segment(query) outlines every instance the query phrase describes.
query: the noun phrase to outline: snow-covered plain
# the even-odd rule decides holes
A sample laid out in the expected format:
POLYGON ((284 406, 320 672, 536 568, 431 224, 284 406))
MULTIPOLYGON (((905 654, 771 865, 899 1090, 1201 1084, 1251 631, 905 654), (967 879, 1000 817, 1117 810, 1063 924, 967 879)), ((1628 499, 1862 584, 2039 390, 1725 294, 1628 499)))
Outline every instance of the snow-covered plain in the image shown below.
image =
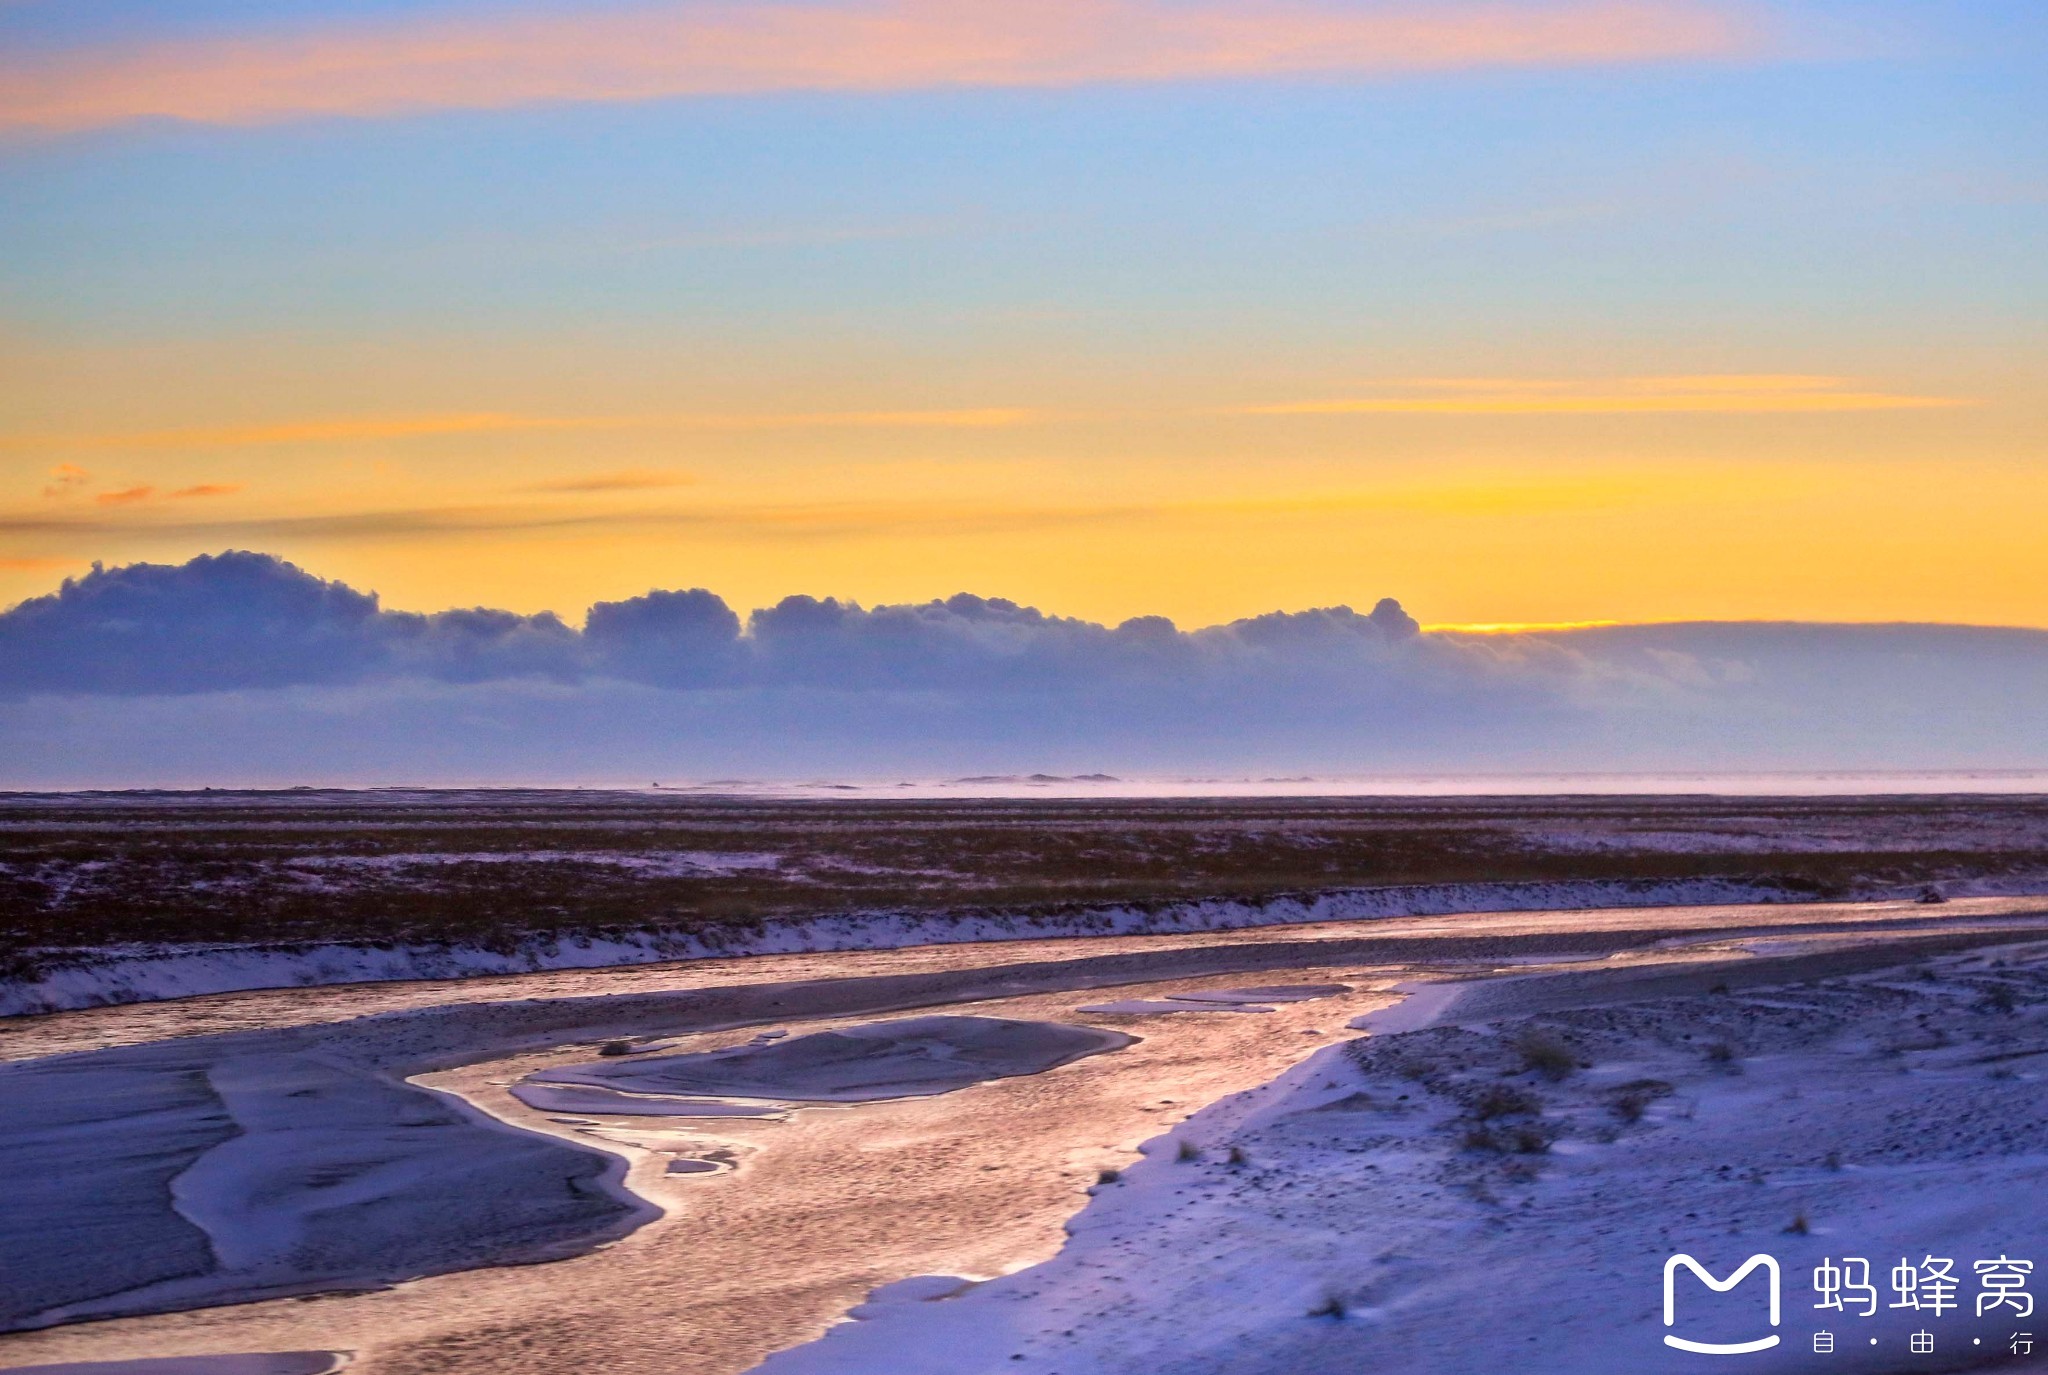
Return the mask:
MULTIPOLYGON (((1299 1279, 1335 1285, 1358 1254, 1361 1180, 1317 1161, 1415 1169, 1370 1225, 1402 1232, 1407 1257, 1445 1235, 1476 1246, 1521 1215, 1490 1206, 1460 1169, 1498 1170, 1497 1201, 1578 1179, 1591 1203, 1559 1224, 1588 1239, 1613 1228, 1594 1208, 1610 1185, 1656 1201, 1658 1177, 1625 1171, 1679 1095, 1647 1093, 1637 1120, 1618 1115, 1619 1096, 1658 1078, 1699 1101, 1695 1120, 1729 1123, 1712 1164, 1734 1158, 1770 1098, 1707 1111, 1726 1079, 1768 1087, 1802 1064, 1844 1084, 1855 1112, 1874 1102, 1852 1026, 1827 1044, 1744 1039, 1726 1062, 1666 1043, 1785 1000, 1757 989, 1796 979, 1862 980, 1880 965, 2044 938, 2040 903, 1553 914, 1296 932, 883 952, 868 956, 721 962, 634 974, 646 992, 575 972, 530 976, 493 1000, 459 987, 246 995, 262 1029, 209 1035, 162 1027, 156 1008, 98 1009, 21 1025, 10 1049, 66 1044, 65 1025, 128 1020, 178 1038, 0 1067, 0 1172, 28 1181, 0 1236, 7 1272, 93 1290, 27 1313, 17 1327, 94 1314, 142 1315, 13 1334, 0 1362, 344 1348, 364 1370, 403 1375, 486 1368, 550 1375, 579 1361, 635 1375, 735 1375, 780 1347, 792 1361, 840 1354, 908 1297, 920 1322, 1029 1276, 1056 1278, 1067 1257, 976 1289, 953 1281, 890 1289, 820 1344, 797 1348, 871 1289, 931 1266, 986 1277, 1050 1255, 1084 1181, 1106 1173, 1067 1250, 1092 1265, 1068 1296, 1089 1304, 1128 1285, 1134 1303, 1064 1323, 1076 1333, 1125 1332, 1091 1370, 1319 1370, 1237 1364, 1203 1343, 1242 1318, 1290 1337, 1299 1279), (948 1093, 699 1123, 549 1120, 507 1092, 532 1070, 583 1063, 614 1039, 642 1051, 597 1062, 632 1067, 690 1049, 760 1048, 911 1008, 1085 1025, 1079 1006, 1106 988, 1190 1009, 1260 995, 1268 1016, 1119 1016, 1105 1025, 1143 1038, 1119 1051, 948 1093), (1493 1036, 1421 1030, 1368 1043, 1412 1049, 1452 1033, 1423 1073, 1313 1050, 1396 979, 1467 977, 1568 954, 1580 965, 1469 986, 1449 1015, 1491 1025, 1493 1036), (1160 1258, 1090 1238, 1121 1201, 1198 1185, 1211 1234, 1178 1232, 1175 1208, 1136 1217, 1177 1247, 1160 1258), (1555 1083, 1516 1068, 1512 1024, 1540 1012, 1594 1064, 1555 1083), (1572 1018, 1637 1015, 1612 1003, 1685 996, 1674 1034, 1625 1026, 1614 1044, 1572 1018), (1147 1313, 1182 1283, 1212 1283, 1176 1348, 1147 1313), (1508 1075, 1542 1102, 1474 1120, 1466 1098, 1508 1075), (1567 1124, 1547 1154, 1465 1148, 1461 1131, 1546 1135, 1567 1124), (320 1020, 308 1002, 422 1000, 350 1021, 320 1020), (1119 1178, 1135 1145, 1201 1103, 1214 1103, 1119 1178), (1370 1133, 1302 1142, 1285 1135, 1327 1118, 1368 1124, 1370 1133), (607 1246, 637 1198, 666 1209, 621 1245, 607 1246), (221 1302, 317 1289, 335 1294, 320 1304, 221 1302), (599 1142, 632 1180, 582 1174, 599 1142), (1574 1175, 1581 1149, 1613 1147, 1599 1177, 1574 1175), (543 1254, 573 1255, 558 1266, 498 1268, 543 1254), (1244 1095, 1305 1054, 1309 1069, 1244 1095), (1766 931, 1778 944, 1759 956, 1741 945, 1766 931), (715 1166, 668 1179, 677 1159, 715 1166), (413 1274, 438 1277, 352 1296, 413 1274), (565 1214, 564 1196, 605 1205, 565 1214)), ((1955 1044, 2002 1035, 2023 1052, 2042 1027, 2032 978, 1962 969, 1936 977, 1970 988, 1955 1044)), ((985 1352, 916 1326, 878 1368, 971 1375, 979 1358, 1033 1357, 1036 1346, 985 1352)), ((1375 1306, 1369 1265, 1321 1325, 1349 1332, 1375 1306)), ((1848 1177, 1884 1155, 1849 1134, 1840 1146, 1848 1177)), ((1415 1026, 1443 1007, 1434 984, 1401 1006, 1415 1026)), ((2023 1086, 2033 1069, 2025 1054, 1981 1067, 2010 1070, 2023 1086)), ((2006 1116, 1991 1128, 2025 1140, 2038 1122, 2006 1116)), ((1960 1177, 1969 1192, 2012 1182, 1996 1174, 1960 1177)), ((1032 1335, 994 1321, 975 1336, 1032 1335)), ((1972 1066, 1929 1063, 1929 1074, 1968 1075, 1972 1066)))
MULTIPOLYGON (((1812 895, 1763 882, 1699 878, 1413 885, 1285 895, 1261 901, 1222 899, 1178 901, 1146 907, 1122 904, 1056 912, 855 913, 692 932, 653 929, 613 938, 529 936, 497 950, 462 944, 302 944, 109 947, 43 968, 30 978, 0 979, 0 1017, 251 989, 480 976, 768 954, 896 949, 910 946, 1100 935, 1169 934, 1394 917, 1809 901, 1812 895)), ((2017 881, 1971 885, 1972 894, 2029 893, 2044 885, 2017 881)), ((1909 896, 1920 888, 1873 885, 1869 899, 1909 896)))
POLYGON ((1147 1159, 1097 1190, 1055 1259, 980 1285, 934 1277, 882 1291, 819 1341, 769 1359, 759 1375, 1342 1375, 1385 1370, 1432 1375, 1600 1375, 1697 1369, 1708 1361, 1664 1346, 1661 1279, 1666 1258, 1683 1251, 1723 1277, 1755 1253, 1773 1255, 1783 1272, 1783 1323, 1767 1325, 1759 1280, 1722 1298, 1696 1285, 1682 1293, 1684 1336, 1713 1342, 1779 1335, 1777 1347, 1742 1359, 1745 1371, 2040 1369, 2008 1348, 2020 1330, 2042 1337, 2040 1316, 2009 1306, 1978 1315, 1974 1262, 1998 1257, 2048 1261, 2048 1094, 2048 943, 1929 959, 1911 968, 1828 977, 1821 961, 1798 984, 1751 986, 1729 967, 1638 982, 1632 1003, 1629 976, 1538 976, 1459 991, 1454 985, 1367 1019, 1379 1035, 1326 1049, 1267 1086, 1216 1104, 1147 1146, 1147 1159), (1893 1265, 1951 1258, 1963 1306, 1941 1315, 1891 1305, 1893 1265), (1851 1255, 1869 1260, 1879 1308, 1816 1309, 1815 1269, 1851 1255), (1909 1354, 1911 1334, 1926 1331, 1933 1355, 1909 1354))

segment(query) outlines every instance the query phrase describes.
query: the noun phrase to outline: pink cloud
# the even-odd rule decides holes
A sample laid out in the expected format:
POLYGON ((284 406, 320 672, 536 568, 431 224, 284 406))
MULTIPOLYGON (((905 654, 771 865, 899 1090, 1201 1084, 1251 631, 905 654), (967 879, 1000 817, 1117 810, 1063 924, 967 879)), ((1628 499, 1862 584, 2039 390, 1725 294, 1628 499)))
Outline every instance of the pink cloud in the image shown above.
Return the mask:
POLYGON ((57 498, 67 496, 89 483, 93 475, 83 467, 69 463, 60 463, 50 470, 51 482, 41 490, 44 498, 57 498))
POLYGON ((1559 66, 1743 57, 1759 53, 1763 40, 1747 11, 1709 0, 1392 0, 1368 5, 1342 0, 1029 0, 873 0, 855 4, 710 2, 571 13, 356 23, 291 36, 166 42, 0 62, 0 129, 79 130, 155 116, 218 124, 255 124, 303 116, 383 116, 438 109, 489 109, 561 101, 623 101, 795 91, 887 91, 943 87, 1061 87, 1088 83, 1247 79, 1292 76, 1359 77, 1494 66, 1559 66))

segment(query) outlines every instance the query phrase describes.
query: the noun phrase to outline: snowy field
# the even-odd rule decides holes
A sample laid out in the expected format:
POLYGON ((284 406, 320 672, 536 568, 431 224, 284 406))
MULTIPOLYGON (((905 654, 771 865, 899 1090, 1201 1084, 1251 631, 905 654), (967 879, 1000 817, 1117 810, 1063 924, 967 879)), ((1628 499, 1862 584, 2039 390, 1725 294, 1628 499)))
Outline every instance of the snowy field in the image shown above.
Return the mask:
MULTIPOLYGON (((1145 1161, 1097 1191, 1056 1259, 983 1284, 933 1277, 885 1290, 820 1341, 769 1360, 759 1375, 1128 1375, 1339 1375, 1362 1370, 1569 1375, 1697 1370, 1701 1356, 1664 1347, 1658 1290, 1666 1258, 1684 1251, 1724 1276, 1755 1253, 1771 1254, 1784 1273, 1784 1321, 1770 1327, 1760 1299, 1717 1311, 1707 1289, 1693 1289, 1689 1338, 1724 1342, 1778 1336, 1739 1369, 1876 1371, 2041 1368, 2008 1349, 2015 1333, 2041 1327, 2016 1299, 1979 1314, 1975 1261, 2048 1255, 2048 1095, 2048 944, 2029 947, 1924 960, 1902 969, 1752 988, 1726 969, 1636 990, 1679 994, 1614 1005, 1627 980, 1583 980, 1552 993, 1537 979, 1434 1003, 1426 1025, 1329 1048, 1269 1086, 1216 1105, 1147 1146, 1145 1161), (1939 1313, 1898 1305, 1887 1278, 1902 1257, 1956 1261, 1961 1305, 1939 1313), (1872 1265, 1883 1303, 1816 1308, 1815 1270, 1852 1254, 1872 1265)), ((1402 1026, 1401 1009, 1365 1021, 1402 1026)))
MULTIPOLYGON (((430 1375, 603 1369, 629 1375, 969 1375, 984 1369, 1059 1375, 1662 1370, 1656 1266, 1683 1247, 1717 1271, 1768 1248, 1794 1288, 1824 1257, 1911 1248, 2048 1252, 2039 1212, 2009 1206, 2043 1189, 2038 1076, 2048 1051, 2048 800, 2030 796, 959 800, 897 804, 625 794, 301 794, 0 799, 0 1169, 17 1182, 0 1219, 0 1369, 66 1368, 70 1375, 430 1375)), ((1862 1372, 1975 1368, 1892 1358, 1917 1329, 1885 1310, 1829 1368, 1862 1372)), ((1793 1369, 1815 1330, 1795 1305, 1759 1369, 1793 1369)), ((1992 1330, 1950 1321, 1943 1341, 1990 1341, 1992 1330)))
MULTIPOLYGON (((1665 1252, 1688 1247, 1719 1272, 1758 1248, 1780 1255, 1791 1293, 1824 1255, 2048 1250, 2035 1198, 2043 1185, 2038 1057, 2048 1051, 2048 912, 2040 902, 1980 901, 1517 914, 1231 933, 949 947, 665 966, 593 997, 599 973, 529 974, 494 1000, 422 985, 383 1013, 335 1022, 320 1007, 348 990, 243 994, 242 1031, 161 1037, 161 1005, 96 1009, 21 1022, 1 1073, 0 1168, 23 1183, 0 1228, 10 1284, 0 1367, 271 1353, 295 1371, 333 1351, 371 1375, 594 1369, 684 1375, 825 1371, 1272 1372, 1662 1369, 1655 1282, 1665 1252), (36 1051, 127 1018, 150 1040, 69 1056, 36 1051), (570 1106, 530 1097, 542 1086, 598 1094, 570 1106)), ((1853 1331, 1882 1343, 1830 1369, 1960 1369, 1884 1363, 1911 1331, 1884 1313, 1853 1331)), ((202 1363, 149 1375, 222 1375, 261 1367, 202 1363)), ((1814 1332, 1795 1305, 1781 1330, 1790 1343, 1814 1332)), ((1957 1343, 1991 1331, 1951 1320, 1939 1330, 1957 1343)))

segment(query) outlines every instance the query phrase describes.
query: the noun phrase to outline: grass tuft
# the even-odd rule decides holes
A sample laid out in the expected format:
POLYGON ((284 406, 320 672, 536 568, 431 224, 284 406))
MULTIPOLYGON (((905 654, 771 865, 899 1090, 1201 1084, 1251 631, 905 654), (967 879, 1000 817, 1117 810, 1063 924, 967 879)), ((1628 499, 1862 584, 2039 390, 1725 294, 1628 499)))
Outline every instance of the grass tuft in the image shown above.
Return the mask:
POLYGON ((1542 1111, 1542 1100, 1529 1091, 1508 1085, 1492 1085, 1483 1090, 1470 1105, 1470 1115, 1482 1123, 1505 1117, 1537 1115, 1542 1111))
POLYGON ((1568 1044, 1553 1034, 1537 1030, 1529 1030, 1519 1036, 1514 1043, 1525 1070, 1535 1072, 1552 1081, 1560 1081, 1568 1077, 1578 1066, 1577 1056, 1568 1044))

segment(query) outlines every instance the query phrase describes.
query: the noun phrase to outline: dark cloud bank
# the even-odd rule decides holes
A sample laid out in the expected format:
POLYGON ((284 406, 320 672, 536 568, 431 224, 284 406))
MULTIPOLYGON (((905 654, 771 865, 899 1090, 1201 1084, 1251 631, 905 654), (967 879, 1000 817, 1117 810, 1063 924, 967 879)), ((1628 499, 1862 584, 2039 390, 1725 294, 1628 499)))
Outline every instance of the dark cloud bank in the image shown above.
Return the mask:
POLYGON ((382 610, 376 598, 260 554, 230 553, 185 563, 100 569, 0 615, 0 782, 18 786, 322 782, 538 782, 1019 771, 1331 773, 1400 770, 1882 768, 2015 768, 2048 765, 2048 632, 1959 626, 1700 623, 1482 637, 1427 634, 1391 599, 1364 615, 1343 607, 1267 615, 1191 632, 1150 616, 1107 627, 976 596, 884 608, 796 596, 742 619, 708 591, 660 591, 591 608, 581 631, 556 618, 478 609, 423 615, 382 610))

